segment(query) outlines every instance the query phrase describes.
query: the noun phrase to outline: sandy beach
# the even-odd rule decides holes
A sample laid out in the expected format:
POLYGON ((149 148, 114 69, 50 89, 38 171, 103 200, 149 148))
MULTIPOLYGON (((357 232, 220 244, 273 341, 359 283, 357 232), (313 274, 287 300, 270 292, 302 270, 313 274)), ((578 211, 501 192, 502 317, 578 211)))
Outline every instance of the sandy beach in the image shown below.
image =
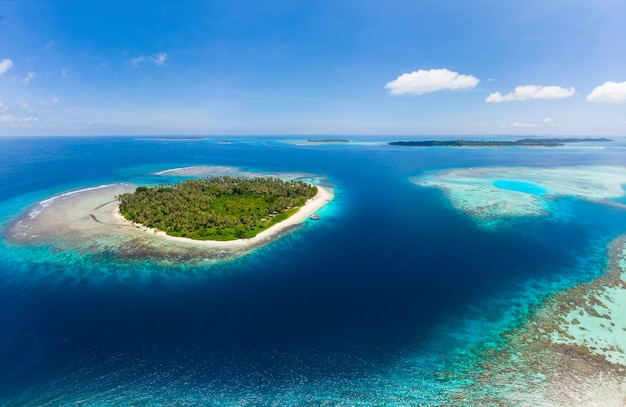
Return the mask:
POLYGON ((253 238, 230 241, 202 241, 168 236, 163 232, 136 225, 119 215, 117 195, 135 191, 136 185, 126 183, 120 183, 94 187, 64 193, 42 201, 32 207, 9 225, 5 233, 8 242, 22 246, 44 246, 58 252, 70 252, 109 257, 117 261, 142 261, 146 260, 168 264, 204 264, 225 261, 242 256, 255 248, 268 244, 294 229, 334 198, 332 189, 318 186, 318 193, 305 204, 296 214, 264 231, 253 238))

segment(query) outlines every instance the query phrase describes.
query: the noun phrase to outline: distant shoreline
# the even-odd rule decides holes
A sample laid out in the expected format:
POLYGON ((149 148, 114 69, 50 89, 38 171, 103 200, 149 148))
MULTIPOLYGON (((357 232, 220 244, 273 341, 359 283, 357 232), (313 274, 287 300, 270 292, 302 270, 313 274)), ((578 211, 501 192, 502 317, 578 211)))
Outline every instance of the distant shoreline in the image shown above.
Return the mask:
POLYGON ((307 142, 312 143, 347 143, 351 141, 347 139, 336 139, 332 138, 330 139, 307 139, 307 142))
POLYGON ((205 137, 177 137, 171 136, 173 137, 156 137, 140 138, 137 140, 163 141, 200 141, 208 139, 205 137))
POLYGON ((455 140, 435 140, 413 141, 399 141, 389 142, 388 144, 394 146, 419 147, 512 147, 516 146, 529 147, 559 147, 568 143, 589 142, 607 142, 614 141, 606 138, 548 138, 538 139, 527 138, 514 141, 498 141, 476 140, 465 140, 461 139, 455 140))

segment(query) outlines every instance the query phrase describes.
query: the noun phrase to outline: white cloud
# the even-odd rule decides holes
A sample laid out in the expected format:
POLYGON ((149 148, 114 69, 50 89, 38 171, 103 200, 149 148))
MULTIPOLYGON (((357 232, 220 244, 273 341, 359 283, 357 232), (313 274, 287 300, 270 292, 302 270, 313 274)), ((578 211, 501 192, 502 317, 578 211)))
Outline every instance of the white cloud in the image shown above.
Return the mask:
POLYGON ((35 77, 35 73, 31 71, 32 72, 28 72, 27 76, 24 78, 23 83, 25 84, 29 84, 31 80, 35 77))
POLYGON ((626 81, 618 83, 616 82, 608 81, 601 85, 596 87, 586 98, 587 101, 596 103, 607 102, 626 102, 626 81))
POLYGON ((160 66, 164 64, 167 58, 167 54, 163 52, 161 52, 151 57, 150 60, 155 64, 160 66))
POLYGON ((14 127, 22 126, 20 127, 30 127, 38 122, 39 120, 38 118, 31 116, 23 117, 19 117, 11 115, 0 115, 0 123, 7 124, 14 127))
POLYGON ((138 65, 146 60, 146 57, 142 56, 141 56, 134 58, 129 61, 135 66, 139 66, 138 65))
POLYGON ((138 66, 140 64, 145 62, 153 64, 159 66, 163 66, 167 59, 167 53, 163 52, 159 52, 150 56, 141 56, 131 59, 130 61, 134 66, 138 66))
POLYGON ((4 59, 0 61, 0 76, 6 73, 13 65, 13 64, 12 60, 8 59, 4 59))
POLYGON ((511 124, 511 127, 524 128, 534 128, 540 126, 536 123, 520 122, 515 122, 511 124))
POLYGON ((549 117, 545 117, 541 122, 514 122, 509 125, 504 124, 500 127, 523 128, 538 128, 542 127, 544 128, 548 127, 552 128, 557 127, 564 127, 559 124, 554 122, 553 118, 549 117))
POLYGON ((416 95, 443 90, 448 90, 467 89, 474 88, 480 80, 470 75, 464 75, 444 69, 432 69, 430 70, 420 70, 402 74, 396 79, 386 84, 385 88, 390 90, 391 95, 411 94, 416 95))
POLYGON ((516 87, 514 91, 503 96, 500 92, 491 93, 485 100, 486 102, 493 103, 497 103, 513 101, 523 101, 531 99, 558 99, 573 96, 575 93, 575 88, 566 89, 559 86, 549 86, 527 85, 516 87))

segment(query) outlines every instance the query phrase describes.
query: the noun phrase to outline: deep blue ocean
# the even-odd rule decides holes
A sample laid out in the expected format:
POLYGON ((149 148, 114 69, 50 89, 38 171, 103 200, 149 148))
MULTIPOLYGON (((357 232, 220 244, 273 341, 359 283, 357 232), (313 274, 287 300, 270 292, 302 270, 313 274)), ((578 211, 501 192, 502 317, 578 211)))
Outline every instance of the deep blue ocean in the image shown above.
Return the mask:
POLYGON ((233 262, 201 267, 119 264, 75 253, 70 255, 39 247, 17 247, 0 240, 0 406, 76 405, 147 406, 233 405, 447 405, 447 390, 464 384, 439 380, 438 372, 472 368, 476 350, 498 340, 502 331, 522 323, 529 307, 550 293, 596 277, 606 265, 606 244, 626 230, 626 210, 569 199, 557 200, 557 213, 547 217, 511 220, 487 229, 452 207, 439 189, 419 187, 410 178, 438 169, 499 166, 623 165, 626 161, 626 141, 616 141, 602 146, 553 148, 412 148, 387 146, 381 139, 351 137, 354 143, 309 145, 299 138, 233 138, 229 144, 219 143, 224 139, 176 140, 123 137, 82 138, 78 137, 0 138, 0 225, 2 229, 35 203, 63 192, 117 182, 140 182, 155 171, 197 165, 226 165, 256 171, 315 173, 335 187, 335 199, 320 212, 322 219, 308 222, 290 234, 233 262))

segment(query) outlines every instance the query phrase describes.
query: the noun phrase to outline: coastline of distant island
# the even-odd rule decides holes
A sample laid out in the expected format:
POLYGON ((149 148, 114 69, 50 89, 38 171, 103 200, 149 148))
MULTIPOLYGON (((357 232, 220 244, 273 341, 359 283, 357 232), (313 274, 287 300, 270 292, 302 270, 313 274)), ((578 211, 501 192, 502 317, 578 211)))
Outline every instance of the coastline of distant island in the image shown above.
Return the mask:
POLYGON ((312 143, 346 143, 351 141, 347 139, 346 139, 307 139, 307 142, 312 143))
POLYGON ((513 147, 517 146, 528 147, 558 147, 570 143, 593 142, 609 142, 613 140, 605 138, 543 138, 539 139, 527 138, 512 141, 492 140, 465 140, 461 139, 455 140, 434 140, 412 141, 396 141, 387 143, 390 145, 397 146, 420 147, 513 147))
POLYGON ((143 137, 136 139, 138 140, 153 141, 198 141, 207 140, 207 138, 205 137, 193 136, 187 136, 177 137, 173 136, 167 137, 168 136, 164 136, 162 137, 151 137, 147 138, 143 137))

